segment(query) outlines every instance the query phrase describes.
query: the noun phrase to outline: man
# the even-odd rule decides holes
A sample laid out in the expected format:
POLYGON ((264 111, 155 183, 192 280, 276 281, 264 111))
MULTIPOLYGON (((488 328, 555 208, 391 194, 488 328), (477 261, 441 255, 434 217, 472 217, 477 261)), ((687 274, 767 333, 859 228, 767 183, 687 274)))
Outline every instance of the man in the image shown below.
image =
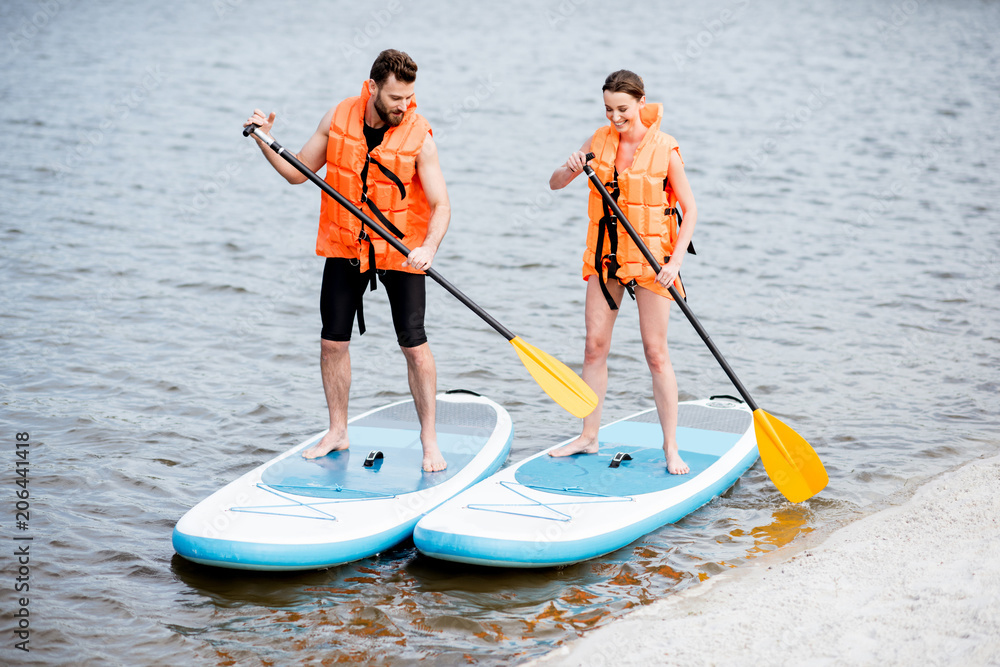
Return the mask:
MULTIPOLYGON (((398 342, 406 358, 409 384, 421 425, 424 471, 443 471, 447 465, 437 446, 435 426, 436 367, 424 330, 425 274, 450 223, 450 203, 428 121, 415 112, 414 84, 418 67, 406 53, 389 49, 379 54, 359 97, 348 98, 329 111, 296 157, 315 172, 327 165, 325 181, 413 249, 406 258, 373 232, 370 237, 357 218, 323 193, 316 253, 326 258, 321 295, 321 373, 330 416, 330 430, 319 443, 303 452, 304 458, 316 458, 348 447, 347 415, 351 370, 348 347, 356 313, 360 335, 365 333, 362 300, 366 287, 376 289, 376 273, 386 289, 398 342)), ((291 184, 303 183, 306 177, 256 138, 270 164, 291 184)), ((268 134, 276 117, 256 110, 246 124, 254 123, 268 134)))

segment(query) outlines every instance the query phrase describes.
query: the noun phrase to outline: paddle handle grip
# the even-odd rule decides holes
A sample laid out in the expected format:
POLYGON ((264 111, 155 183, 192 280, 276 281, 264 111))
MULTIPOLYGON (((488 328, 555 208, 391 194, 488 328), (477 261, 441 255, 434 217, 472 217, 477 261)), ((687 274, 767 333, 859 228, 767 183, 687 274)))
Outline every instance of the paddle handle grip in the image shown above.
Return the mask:
MULTIPOLYGON (((684 299, 672 284, 666 287, 671 296, 680 308, 729 378, 751 410, 756 411, 758 406, 712 340, 684 299)), ((606 204, 657 274, 661 269, 661 265, 626 217, 616 202, 588 163, 582 168, 591 182, 606 204)), ((585 157, 588 162, 596 156, 592 153, 588 153, 585 157)))
MULTIPOLYGON (((362 222, 366 226, 377 234, 405 257, 410 254, 410 249, 400 240, 390 233, 380 224, 368 216, 355 205, 304 164, 295 156, 288 152, 273 138, 260 131, 258 126, 251 124, 243 128, 243 136, 256 136, 307 178, 362 222)), ((442 276, 432 266, 423 272, 433 279, 509 341, 515 338, 514 334, 442 276)))

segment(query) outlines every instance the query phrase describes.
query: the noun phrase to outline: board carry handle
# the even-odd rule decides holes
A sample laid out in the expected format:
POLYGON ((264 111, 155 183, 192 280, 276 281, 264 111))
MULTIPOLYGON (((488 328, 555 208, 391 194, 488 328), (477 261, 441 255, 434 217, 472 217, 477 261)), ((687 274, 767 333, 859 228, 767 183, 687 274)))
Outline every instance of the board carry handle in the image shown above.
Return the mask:
POLYGON ((612 460, 609 465, 610 468, 618 468, 623 461, 633 460, 630 454, 623 452, 617 452, 614 456, 612 460))
POLYGON ((475 392, 467 389, 457 388, 459 389, 451 389, 444 392, 447 394, 467 394, 472 395, 477 397, 481 397, 481 394, 475 392))

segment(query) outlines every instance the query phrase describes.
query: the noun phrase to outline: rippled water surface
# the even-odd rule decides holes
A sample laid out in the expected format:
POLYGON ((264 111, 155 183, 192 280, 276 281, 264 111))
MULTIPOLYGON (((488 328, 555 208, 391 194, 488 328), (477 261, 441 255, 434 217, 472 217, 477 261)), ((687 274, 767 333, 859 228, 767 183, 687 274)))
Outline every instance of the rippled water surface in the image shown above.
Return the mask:
MULTIPOLYGON (((22 664, 318 664, 350 659, 390 665, 517 662, 811 532, 849 520, 932 475, 997 449, 1000 384, 1000 139, 1000 6, 984 2, 636 2, 610 6, 587 0, 487 3, 408 2, 334 3, 240 1, 148 3, 13 0, 0 5, 4 155, 0 165, 0 412, 5 470, 3 528, 4 573, 14 572, 12 536, 33 535, 30 654, 14 651, 10 633, 2 635, 2 662, 22 664), (276 138, 297 150, 330 106, 357 91, 379 49, 405 49, 419 62, 418 103, 435 129, 454 217, 436 267, 522 337, 579 369, 583 347, 583 286, 578 269, 585 235, 585 184, 550 194, 547 176, 604 121, 600 88, 606 73, 624 66, 644 75, 650 100, 666 103, 664 129, 679 140, 699 206, 698 253, 684 264, 691 305, 760 405, 784 419, 812 443, 830 470, 830 487, 805 504, 787 504, 757 465, 723 498, 611 555, 563 569, 512 571, 448 565, 418 555, 411 543, 352 565, 299 574, 255 574, 198 567, 173 555, 169 534, 180 515, 216 489, 325 426, 318 362, 320 260, 313 253, 319 194, 310 184, 291 188, 238 130, 254 106, 277 111, 276 138), (14 522, 14 433, 30 432, 31 528, 18 532, 14 522)), ((442 388, 465 387, 488 395, 509 409, 516 426, 513 459, 524 457, 575 433, 579 423, 544 397, 505 341, 441 289, 431 285, 429 330, 442 388)), ((369 333, 354 342, 351 415, 409 395, 382 290, 368 297, 369 333)), ((653 405, 634 305, 628 303, 616 327, 606 422, 653 405)), ((669 335, 683 399, 733 392, 724 375, 676 308, 669 335)), ((5 576, 2 599, 13 610, 13 577, 5 576)))

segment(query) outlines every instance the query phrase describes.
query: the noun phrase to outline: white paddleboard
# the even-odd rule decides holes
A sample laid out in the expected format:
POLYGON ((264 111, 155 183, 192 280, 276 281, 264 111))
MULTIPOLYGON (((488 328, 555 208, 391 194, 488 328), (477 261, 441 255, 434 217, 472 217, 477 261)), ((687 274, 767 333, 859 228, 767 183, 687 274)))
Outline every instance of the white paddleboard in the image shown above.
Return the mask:
POLYGON ((320 433, 235 480, 188 511, 175 526, 172 544, 179 555, 201 564, 252 570, 300 570, 330 567, 371 556, 408 538, 420 517, 465 488, 497 471, 509 455, 513 434, 511 418, 503 407, 484 397, 461 391, 437 395, 436 426, 439 447, 448 463, 446 471, 424 473, 417 415, 412 399, 376 409, 349 420, 350 449, 307 461, 300 452, 316 443, 326 432, 320 433))
POLYGON ((677 436, 681 455, 691 470, 687 475, 672 475, 667 471, 662 446, 663 436, 655 408, 641 412, 599 429, 599 453, 552 458, 546 452, 572 441, 573 437, 487 478, 437 508, 418 522, 413 537, 417 548, 426 555, 447 560, 484 565, 527 568, 566 565, 610 553, 665 524, 676 521, 728 490, 758 457, 751 409, 729 398, 681 402, 679 407, 677 436))

